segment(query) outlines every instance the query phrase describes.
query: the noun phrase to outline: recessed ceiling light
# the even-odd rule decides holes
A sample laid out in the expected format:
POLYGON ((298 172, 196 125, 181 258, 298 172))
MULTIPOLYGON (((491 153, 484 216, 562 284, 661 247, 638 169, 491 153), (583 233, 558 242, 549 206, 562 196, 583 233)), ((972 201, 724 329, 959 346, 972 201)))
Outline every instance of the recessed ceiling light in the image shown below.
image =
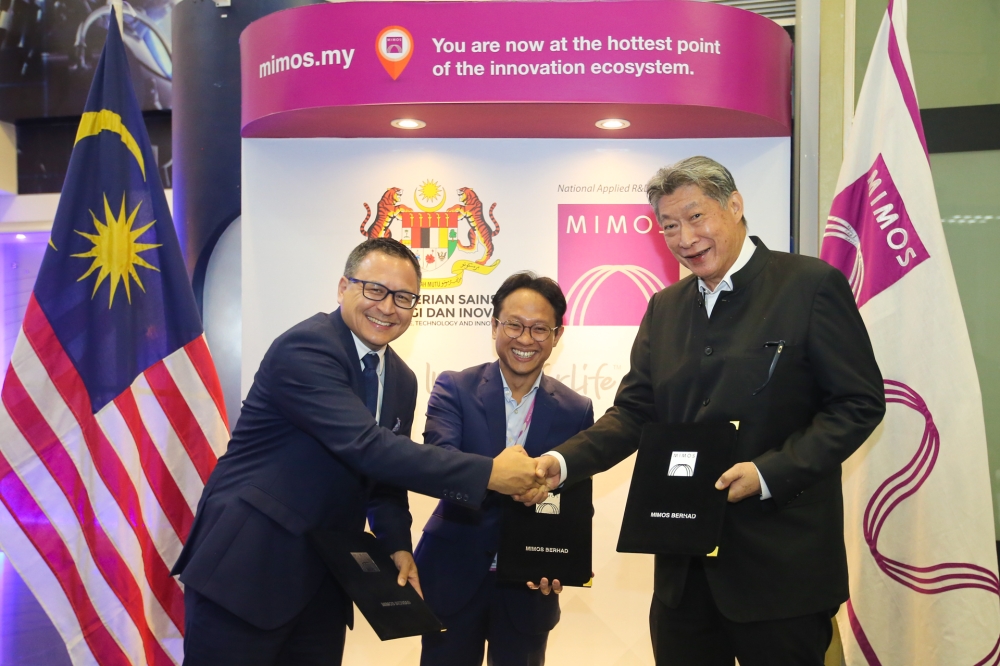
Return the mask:
POLYGON ((391 125, 396 128, 410 130, 423 128, 427 125, 425 122, 417 119, 406 118, 391 120, 391 125))
POLYGON ((609 130, 617 130, 626 128, 630 126, 630 122, 628 120, 617 118, 609 118, 600 120, 595 123, 598 128, 609 130))
POLYGON ((18 240, 25 240, 26 238, 27 237, 23 234, 18 233, 15 237, 18 240))

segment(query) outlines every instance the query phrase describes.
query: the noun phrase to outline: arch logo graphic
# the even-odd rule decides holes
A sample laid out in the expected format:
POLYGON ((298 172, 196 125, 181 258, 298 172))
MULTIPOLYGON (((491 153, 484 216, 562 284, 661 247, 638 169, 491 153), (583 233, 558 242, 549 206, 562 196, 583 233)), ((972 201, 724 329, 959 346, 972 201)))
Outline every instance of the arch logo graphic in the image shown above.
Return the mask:
POLYGON ((680 476, 689 477, 693 476, 698 452, 676 451, 672 451, 668 471, 668 476, 680 476))
POLYGON ((664 242, 652 210, 648 204, 559 204, 558 209, 558 280, 567 295, 568 306, 566 323, 570 325, 611 326, 636 326, 640 323, 650 298, 658 291, 677 281, 680 268, 664 242))
POLYGON ((859 308, 898 281, 916 266, 928 259, 929 255, 911 222, 901 196, 881 155, 879 155, 868 172, 840 192, 833 201, 825 232, 820 256, 847 276, 859 308))
POLYGON ((381 63, 393 80, 397 79, 406 67, 413 53, 414 47, 413 39, 409 31, 401 26, 390 26, 383 29, 376 38, 376 53, 381 63))
POLYGON ((415 209, 403 203, 403 189, 396 187, 387 188, 376 206, 375 214, 367 203, 363 203, 367 213, 360 227, 360 233, 368 238, 395 238, 410 249, 419 261, 423 275, 421 289, 443 289, 461 286, 466 271, 488 276, 500 263, 500 259, 493 259, 495 248, 494 237, 500 234, 500 225, 494 215, 497 205, 496 201, 485 211, 483 203, 472 188, 462 187, 456 191, 457 204, 446 207, 448 200, 447 191, 435 180, 427 179, 413 190, 412 198, 415 209))

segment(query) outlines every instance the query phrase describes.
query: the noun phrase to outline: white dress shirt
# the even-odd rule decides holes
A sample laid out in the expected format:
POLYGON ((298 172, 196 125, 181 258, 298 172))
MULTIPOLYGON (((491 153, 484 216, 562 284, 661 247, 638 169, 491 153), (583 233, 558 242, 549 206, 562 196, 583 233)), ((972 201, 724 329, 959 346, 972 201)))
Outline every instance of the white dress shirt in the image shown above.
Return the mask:
POLYGON ((529 391, 524 395, 519 404, 514 398, 501 370, 505 408, 506 424, 506 436, 505 447, 519 445, 524 446, 530 425, 530 417, 533 412, 533 406, 542 375, 541 372, 529 391))
MULTIPOLYGON (((530 390, 524 395, 519 404, 514 398, 501 369, 506 421, 506 428, 505 447, 519 445, 524 446, 530 426, 534 403, 541 380, 542 372, 536 379, 530 390)), ((490 571, 495 571, 497 564, 497 556, 495 555, 490 567, 490 571)))
POLYGON ((703 297, 707 314, 710 318, 716 302, 721 293, 733 290, 732 275, 745 267, 751 258, 756 248, 748 233, 744 239, 740 253, 735 261, 714 290, 710 290, 704 281, 699 277, 698 282, 698 288, 703 297))
POLYGON ((376 353, 378 357, 377 373, 379 386, 378 387, 377 407, 375 417, 377 423, 380 417, 384 387, 384 378, 385 366, 384 357, 386 345, 377 350, 372 350, 352 332, 352 336, 355 343, 359 361, 362 371, 364 370, 364 364, 362 360, 368 353, 376 353))
MULTIPOLYGON (((721 293, 733 290, 732 275, 748 264, 756 248, 748 233, 744 239, 740 254, 714 290, 710 290, 704 281, 699 277, 698 282, 698 287, 703 299, 707 314, 710 318, 716 302, 721 293)), ((545 454, 556 458, 560 465, 561 474, 560 484, 565 483, 569 477, 565 458, 558 452, 552 451, 545 454)), ((771 497, 768 487, 758 468, 757 471, 761 491, 760 499, 765 500, 771 497)))

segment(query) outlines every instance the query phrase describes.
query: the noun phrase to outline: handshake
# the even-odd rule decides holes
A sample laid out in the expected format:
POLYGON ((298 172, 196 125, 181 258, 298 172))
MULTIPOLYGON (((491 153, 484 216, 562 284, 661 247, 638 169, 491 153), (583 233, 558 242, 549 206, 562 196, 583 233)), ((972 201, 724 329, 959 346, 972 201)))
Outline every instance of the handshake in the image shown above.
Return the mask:
POLYGON ((549 492, 560 484, 562 472, 558 459, 552 456, 543 455, 538 458, 530 458, 521 445, 508 447, 493 460, 493 465, 487 489, 511 496, 516 500, 528 505, 538 504, 546 499, 549 492))

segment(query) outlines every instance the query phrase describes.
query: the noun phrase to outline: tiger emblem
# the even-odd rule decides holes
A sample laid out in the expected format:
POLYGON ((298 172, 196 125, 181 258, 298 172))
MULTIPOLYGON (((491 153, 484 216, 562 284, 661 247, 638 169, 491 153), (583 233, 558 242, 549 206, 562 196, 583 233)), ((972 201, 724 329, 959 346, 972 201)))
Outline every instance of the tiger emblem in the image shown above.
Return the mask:
POLYGON ((467 221, 470 226, 467 245, 459 242, 458 247, 464 251, 471 252, 476 249, 477 242, 481 241, 485 248, 485 254, 475 262, 481 265, 485 265, 491 257, 494 251, 493 237, 500 233, 500 225, 493 215, 497 203, 493 203, 489 210, 489 216, 494 225, 492 230, 484 218, 483 205, 477 194, 471 188, 463 187, 458 190, 460 203, 448 208, 447 212, 457 212, 460 219, 467 221))
POLYGON ((403 212, 408 212, 413 210, 399 202, 403 193, 401 188, 392 187, 385 192, 377 205, 375 218, 370 227, 366 229, 366 225, 372 214, 371 210, 367 203, 363 203, 367 212, 366 216, 360 226, 360 232, 369 239, 380 238, 378 237, 393 238, 389 227, 393 221, 401 218, 403 212))

